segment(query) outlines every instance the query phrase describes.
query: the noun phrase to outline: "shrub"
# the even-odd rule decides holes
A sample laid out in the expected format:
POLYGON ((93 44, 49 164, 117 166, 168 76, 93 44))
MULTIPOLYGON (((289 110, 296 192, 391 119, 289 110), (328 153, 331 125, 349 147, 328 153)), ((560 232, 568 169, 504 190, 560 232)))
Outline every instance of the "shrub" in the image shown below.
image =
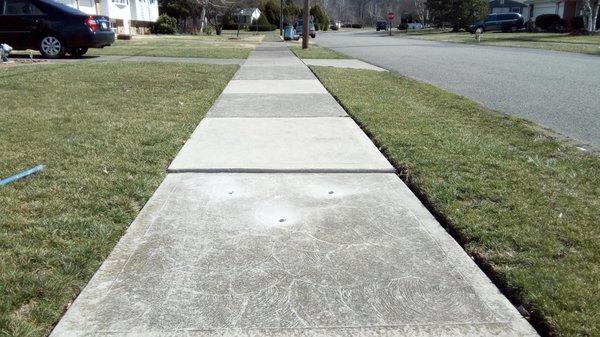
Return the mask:
POLYGON ((212 35, 213 31, 213 29, 209 24, 205 24, 203 28, 203 32, 204 34, 209 36, 212 35))
POLYGON ((222 27, 222 29, 227 30, 236 30, 238 29, 238 25, 236 22, 234 10, 231 8, 227 8, 224 13, 221 19, 222 27))
POLYGON ((154 34, 175 34, 177 31, 177 20, 174 18, 166 14, 161 14, 155 23, 151 27, 151 32, 154 34))
POLYGON ((279 22, 280 10, 279 1, 275 2, 274 0, 269 0, 263 3, 260 9, 262 13, 261 16, 265 16, 268 21, 276 26, 278 26, 279 22))
POLYGON ((559 15, 553 14, 544 14, 536 17, 535 24, 537 28, 546 31, 558 31, 564 29, 565 23, 563 19, 559 15))
POLYGON ((253 22, 249 28, 250 31, 272 31, 276 29, 276 26, 271 24, 268 20, 265 15, 261 15, 258 19, 253 22))
POLYGON ((324 31, 328 30, 329 26, 329 19, 326 12, 322 9, 322 7, 317 4, 310 8, 310 16, 311 14, 314 18, 315 22, 315 30, 319 30, 324 31))

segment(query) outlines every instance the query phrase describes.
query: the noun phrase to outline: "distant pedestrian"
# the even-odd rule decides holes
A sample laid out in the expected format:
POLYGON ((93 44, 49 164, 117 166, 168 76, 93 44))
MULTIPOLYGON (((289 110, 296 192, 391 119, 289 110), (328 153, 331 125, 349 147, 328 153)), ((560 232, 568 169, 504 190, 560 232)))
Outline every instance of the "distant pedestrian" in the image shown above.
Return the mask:
POLYGON ((481 42, 481 38, 483 33, 483 31, 481 27, 479 28, 477 28, 475 32, 475 38, 477 42, 481 42))

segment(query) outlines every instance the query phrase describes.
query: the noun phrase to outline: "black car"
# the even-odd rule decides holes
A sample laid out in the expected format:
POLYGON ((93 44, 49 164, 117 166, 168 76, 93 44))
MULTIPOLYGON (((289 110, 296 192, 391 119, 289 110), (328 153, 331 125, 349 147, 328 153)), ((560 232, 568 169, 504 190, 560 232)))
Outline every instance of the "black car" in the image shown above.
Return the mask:
POLYGON ((61 58, 67 53, 74 57, 79 57, 85 54, 89 48, 99 48, 111 45, 116 40, 107 17, 101 16, 90 16, 78 10, 51 0, 0 0, 0 43, 6 43, 17 50, 30 49, 39 50, 44 58, 61 58))
POLYGON ((525 21, 521 14, 517 13, 506 13, 504 14, 490 14, 482 21, 477 22, 470 26, 468 30, 473 34, 478 28, 483 32, 488 31, 492 31, 515 32, 519 30, 524 28, 525 21))
POLYGON ((385 21, 377 21, 376 26, 376 30, 378 31, 383 30, 387 30, 387 22, 385 21))

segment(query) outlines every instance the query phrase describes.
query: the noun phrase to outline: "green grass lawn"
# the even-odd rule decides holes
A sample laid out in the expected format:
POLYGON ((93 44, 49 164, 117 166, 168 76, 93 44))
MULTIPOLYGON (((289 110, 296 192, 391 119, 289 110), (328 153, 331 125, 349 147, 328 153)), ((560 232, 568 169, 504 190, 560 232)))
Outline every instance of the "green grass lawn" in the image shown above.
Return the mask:
POLYGON ((401 36, 428 40, 459 43, 477 44, 508 47, 533 48, 560 51, 582 53, 596 55, 600 55, 600 35, 584 36, 573 36, 563 33, 530 33, 526 32, 510 33, 493 32, 485 33, 482 37, 482 41, 478 43, 472 34, 464 32, 460 33, 444 32, 426 31, 395 32, 395 36, 401 36))
POLYGON ((344 54, 334 51, 328 48, 319 46, 314 44, 309 45, 309 49, 302 49, 301 44, 291 44, 290 48, 294 54, 298 57, 302 59, 348 59, 349 57, 344 54))
POLYGON ((46 164, 46 169, 39 174, 0 188, 0 309, 0 336, 42 336, 60 316, 67 305, 87 282, 164 177, 167 166, 233 75, 238 66, 190 65, 163 63, 85 62, 74 64, 19 66, 0 70, 0 178, 37 164, 46 164))
POLYGON ((524 304, 531 313, 534 322, 563 336, 600 336, 600 178, 600 157, 596 154, 584 153, 568 144, 553 140, 525 121, 489 111, 471 101, 429 85, 388 73, 325 67, 311 67, 327 88, 363 127, 404 175, 409 184, 426 198, 434 210, 443 216, 471 256, 475 257, 494 278, 495 282, 513 298, 524 304))
POLYGON ((89 55, 133 55, 156 56, 185 57, 214 58, 247 58, 249 54, 263 39, 265 35, 255 35, 245 34, 241 35, 239 39, 235 39, 233 34, 226 34, 219 36, 214 35, 208 36, 178 35, 166 36, 168 35, 158 36, 154 35, 146 36, 136 36, 131 40, 118 40, 111 46, 100 49, 90 49, 89 55))

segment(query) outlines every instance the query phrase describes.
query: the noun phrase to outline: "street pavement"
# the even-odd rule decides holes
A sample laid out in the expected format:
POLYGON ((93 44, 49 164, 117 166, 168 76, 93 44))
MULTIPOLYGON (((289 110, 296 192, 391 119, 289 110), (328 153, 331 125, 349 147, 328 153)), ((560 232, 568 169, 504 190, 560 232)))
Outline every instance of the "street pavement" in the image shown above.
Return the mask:
POLYGON ((253 53, 184 146, 170 166, 166 178, 97 272, 54 329, 51 336, 457 336, 536 336, 535 331, 401 181, 390 164, 354 122, 313 77, 307 79, 306 67, 281 43, 265 43, 253 53), (296 96, 321 105, 307 104, 308 112, 293 106, 296 96), (245 111, 244 102, 266 100, 262 113, 255 102, 245 111), (281 64, 290 65, 277 80, 272 78, 277 71, 281 64))
POLYGON ((355 32, 319 33, 315 42, 358 59, 418 80, 433 84, 444 89, 469 98, 489 108, 524 118, 572 139, 577 143, 590 144, 594 147, 600 147, 600 57, 580 54, 518 48, 511 48, 445 43, 387 36, 381 33, 361 30, 355 32))

